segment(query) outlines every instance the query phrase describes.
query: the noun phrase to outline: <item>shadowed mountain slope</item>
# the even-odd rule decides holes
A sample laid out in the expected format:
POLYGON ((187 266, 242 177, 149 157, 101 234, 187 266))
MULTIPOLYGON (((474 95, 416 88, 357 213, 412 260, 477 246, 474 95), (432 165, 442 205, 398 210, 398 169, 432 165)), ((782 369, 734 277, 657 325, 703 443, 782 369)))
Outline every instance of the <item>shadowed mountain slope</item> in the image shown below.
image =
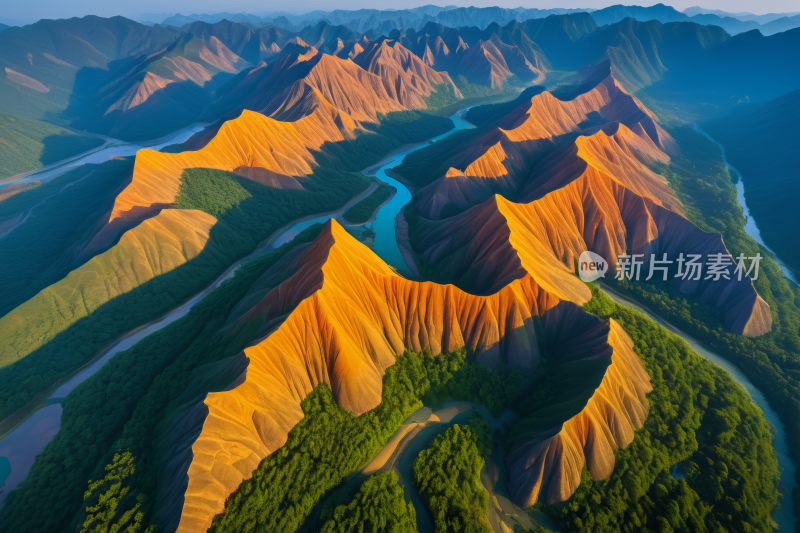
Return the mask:
POLYGON ((384 38, 376 41, 363 38, 358 42, 340 43, 336 56, 321 52, 295 36, 293 41, 285 46, 279 58, 269 64, 262 62, 248 72, 213 105, 217 113, 230 117, 235 110, 251 109, 283 121, 294 121, 320 108, 334 117, 340 112, 344 112, 358 122, 377 123, 379 114, 426 107, 425 99, 442 86, 448 87, 457 98, 462 96, 446 73, 436 72, 399 43, 384 38))
MULTIPOLYGON (((800 27, 766 37, 756 30, 738 34, 716 45, 685 56, 680 64, 664 62, 670 71, 664 78, 663 82, 653 87, 672 95, 673 100, 677 99, 713 104, 719 107, 730 108, 750 102, 765 102, 779 97, 800 87, 800 57, 788 51, 800 48, 800 27), (734 71, 742 65, 747 65, 748 73, 745 77, 734 71), (770 83, 763 83, 768 78, 770 83)), ((653 97, 660 98, 660 92, 648 91, 653 97)))
POLYGON ((124 234, 112 248, 94 257, 70 273, 63 279, 44 289, 32 298, 0 318, 1 343, 0 356, 0 368, 7 367, 24 358, 65 330, 80 318, 88 316, 108 301, 184 264, 204 252, 204 258, 216 263, 217 270, 231 259, 222 248, 217 246, 212 250, 207 245, 210 233, 217 220, 213 217, 200 211, 167 209, 124 234))
POLYGON ((380 77, 389 96, 407 108, 426 108, 425 98, 442 86, 452 91, 457 98, 462 98, 461 94, 446 72, 437 72, 407 49, 397 42, 386 39, 375 41, 360 41, 360 52, 352 51, 350 59, 365 70, 380 77))
POLYGON ((47 112, 59 113, 70 104, 69 97, 73 93, 102 80, 112 62, 143 54, 151 54, 174 42, 179 36, 164 28, 146 26, 122 17, 102 18, 93 15, 81 18, 50 20, 44 19, 24 27, 11 27, 0 33, 0 110, 33 118, 43 118, 47 112), (8 71, 13 71, 21 76, 8 76, 8 71), (19 83, 25 79, 30 79, 36 83, 19 83))
POLYGON ((519 49, 503 43, 494 32, 488 41, 480 40, 467 50, 463 55, 456 68, 457 73, 465 76, 469 82, 494 88, 502 87, 512 75, 516 75, 522 80, 529 82, 541 81, 544 77, 544 73, 533 66, 519 49))
POLYGON ((94 104, 75 124, 80 127, 121 138, 134 139, 151 139, 172 131, 195 120, 212 99, 214 91, 222 83, 235 75, 246 66, 246 62, 213 36, 206 41, 185 33, 181 38, 161 52, 142 57, 126 64, 110 74, 107 81, 92 97, 94 104))
MULTIPOLYGON (((44 166, 78 154, 103 144, 103 139, 83 135, 40 121, 32 120, 10 114, 0 112, 0 145, 3 149, 0 153, 0 179, 37 169, 44 166)), ((7 197, 8 189, 3 187, 0 191, 0 202, 7 197)))
POLYGON ((296 44, 294 48, 276 61, 268 65, 262 62, 243 79, 226 95, 225 100, 219 104, 221 108, 249 109, 263 113, 279 120, 295 120, 321 106, 330 106, 349 115, 356 121, 376 122, 378 114, 405 110, 404 106, 388 93, 381 78, 365 70, 349 60, 319 52, 314 48, 296 44))
POLYGON ((493 24, 483 30, 473 27, 455 29, 440 25, 429 23, 418 32, 412 30, 391 32, 390 38, 396 39, 423 60, 427 65, 439 70, 446 70, 451 76, 463 75, 472 83, 495 87, 502 86, 512 74, 525 82, 542 80, 550 65, 541 48, 518 28, 518 23, 509 24, 506 28, 493 24))
POLYGON ((645 395, 652 390, 649 378, 633 348, 633 342, 614 320, 602 321, 587 315, 577 306, 563 303, 543 315, 542 325, 544 344, 560 368, 551 386, 560 392, 558 400, 551 405, 520 421, 512 430, 507 458, 508 488, 515 505, 526 508, 538 502, 553 504, 568 501, 581 482, 581 474, 584 466, 594 481, 608 479, 615 466, 615 450, 625 447, 633 441, 635 430, 644 424, 649 405, 645 395))
POLYGON ((800 90, 796 90, 753 110, 732 115, 702 124, 702 128, 725 147, 728 161, 742 173, 739 177, 743 182, 748 207, 758 226, 762 238, 795 272, 800 271, 800 250, 797 245, 800 240, 800 214, 794 205, 794 200, 800 192, 800 182, 797 178, 797 162, 800 158, 800 149, 796 141, 795 131, 800 120, 800 90))

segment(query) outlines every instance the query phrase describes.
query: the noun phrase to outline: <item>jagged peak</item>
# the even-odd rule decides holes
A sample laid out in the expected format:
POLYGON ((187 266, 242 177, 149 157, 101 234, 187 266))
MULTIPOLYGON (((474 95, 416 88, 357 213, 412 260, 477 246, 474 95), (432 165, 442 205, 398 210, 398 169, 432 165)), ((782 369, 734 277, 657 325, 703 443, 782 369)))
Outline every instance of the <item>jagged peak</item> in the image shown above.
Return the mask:
POLYGON ((314 240, 297 263, 303 265, 296 275, 303 275, 310 271, 319 270, 324 275, 335 276, 343 270, 357 270, 362 275, 369 271, 376 275, 391 276, 397 276, 396 272, 379 257, 368 249, 351 235, 334 219, 329 219, 325 224, 319 236, 314 240))
POLYGON ((287 41, 287 44, 293 44, 307 48, 311 47, 310 46, 298 36, 294 36, 287 41))

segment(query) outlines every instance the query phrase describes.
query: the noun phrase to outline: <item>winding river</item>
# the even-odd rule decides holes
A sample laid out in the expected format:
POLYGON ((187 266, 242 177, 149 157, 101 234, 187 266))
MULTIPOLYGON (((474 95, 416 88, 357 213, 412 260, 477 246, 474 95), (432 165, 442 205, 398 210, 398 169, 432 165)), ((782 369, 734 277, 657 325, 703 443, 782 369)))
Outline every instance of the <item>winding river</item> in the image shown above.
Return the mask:
MULTIPOLYGON (((159 321, 137 330, 118 342, 98 359, 58 388, 41 407, 0 441, 0 475, 8 475, 0 490, 0 509, 6 494, 24 480, 36 456, 57 432, 60 426, 61 408, 60 402, 76 387, 95 373, 114 355, 131 347, 145 337, 182 317, 209 292, 234 273, 237 267, 250 258, 288 242, 301 231, 316 223, 323 223, 332 218, 339 218, 349 208, 367 195, 368 191, 350 202, 337 212, 304 220, 281 230, 274 236, 260 245, 253 253, 233 265, 205 290, 159 321)), ((781 477, 783 495, 783 507, 773 515, 782 532, 794 531, 794 518, 791 492, 796 485, 794 476, 795 468, 789 455, 784 426, 763 395, 740 370, 723 358, 703 348, 697 341, 662 320, 646 309, 604 286, 607 292, 615 301, 643 312, 674 333, 684 338, 700 354, 729 372, 734 379, 744 387, 777 431, 774 446, 783 471, 781 477)), ((408 268, 398 247, 395 231, 395 218, 403 207, 411 200, 411 194, 405 185, 387 175, 387 170, 400 164, 408 154, 461 130, 474 127, 463 119, 463 114, 470 108, 463 108, 450 117, 456 128, 423 144, 388 157, 381 163, 365 171, 397 189, 397 193, 379 210, 374 221, 367 224, 376 233, 374 251, 385 261, 400 272, 407 272, 408 268)), ((132 155, 144 146, 130 143, 120 145, 109 141, 104 145, 89 153, 1 184, 0 186, 37 179, 43 181, 56 177, 65 171, 87 162, 102 162, 114 155, 132 155)), ((452 424, 435 424, 421 431, 410 441, 397 466, 404 478, 408 475, 413 459, 435 436, 452 424)), ((192 125, 150 146, 156 150, 168 144, 185 140, 204 126, 192 125)), ((740 198, 748 220, 748 232, 763 244, 746 207, 740 178, 739 184, 740 198)), ((417 496, 414 500, 418 515, 428 516, 417 496)), ((784 268, 787 277, 796 281, 791 272, 784 268)), ((493 418, 487 415, 486 420, 496 423, 493 418)), ((462 419, 458 415, 451 422, 462 419)))
MULTIPOLYGON (((382 181, 394 187, 397 191, 393 197, 378 211, 374 221, 368 224, 375 234, 374 250, 379 257, 400 272, 408 272, 408 267, 398 247, 395 232, 395 218, 403 207, 411 200, 412 196, 407 187, 395 179, 387 175, 386 171, 400 164, 407 155, 449 136, 458 131, 475 127, 464 120, 463 115, 472 107, 465 107, 449 117, 453 121, 455 128, 442 135, 435 137, 423 144, 387 157, 376 170, 374 165, 363 173, 373 175, 382 181)), ((324 223, 333 216, 319 217, 296 224, 274 242, 273 246, 277 247, 292 239, 303 230, 316 223, 324 223)))

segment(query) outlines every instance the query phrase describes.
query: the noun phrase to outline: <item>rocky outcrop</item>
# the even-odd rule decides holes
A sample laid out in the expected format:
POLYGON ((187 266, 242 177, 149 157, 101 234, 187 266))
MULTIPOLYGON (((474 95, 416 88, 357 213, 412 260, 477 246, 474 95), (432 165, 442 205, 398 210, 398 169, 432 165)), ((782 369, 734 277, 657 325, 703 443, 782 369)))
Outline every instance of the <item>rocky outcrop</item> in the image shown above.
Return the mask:
POLYGON ((437 72, 415 55, 396 41, 382 39, 377 41, 370 41, 366 47, 356 54, 351 54, 351 59, 365 70, 380 77, 389 95, 407 108, 427 108, 425 99, 441 87, 447 88, 458 98, 462 98, 461 93, 450 78, 447 72, 437 72))
POLYGON ((535 82, 544 80, 544 73, 529 62, 520 49, 502 42, 495 33, 486 41, 481 40, 464 52, 456 68, 457 73, 463 75, 472 83, 498 88, 506 84, 515 75, 521 80, 535 82))
POLYGON ((226 109, 251 109, 283 121, 296 120, 318 108, 331 108, 346 114, 359 122, 378 122, 378 114, 426 107, 425 99, 440 86, 449 86, 459 98, 460 93, 447 74, 435 71, 401 45, 393 41, 383 40, 372 42, 365 39, 356 43, 343 44, 338 56, 324 53, 301 42, 287 44, 278 59, 269 65, 262 63, 246 75, 217 105, 226 109))
POLYGON ((146 72, 140 81, 136 82, 123 94, 121 98, 108 107, 104 114, 108 114, 114 111, 118 111, 125 112, 145 102, 156 92, 164 88, 174 81, 163 78, 151 72, 146 72))

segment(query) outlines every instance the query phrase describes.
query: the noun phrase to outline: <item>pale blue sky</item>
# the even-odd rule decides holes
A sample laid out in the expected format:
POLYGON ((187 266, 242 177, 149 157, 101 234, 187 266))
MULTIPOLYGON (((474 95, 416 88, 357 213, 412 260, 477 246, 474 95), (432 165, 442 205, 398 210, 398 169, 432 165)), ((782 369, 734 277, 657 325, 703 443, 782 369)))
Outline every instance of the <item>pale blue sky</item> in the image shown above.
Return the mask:
MULTIPOLYGON (((468 6, 472 5, 482 7, 491 6, 539 8, 567 7, 599 8, 618 3, 650 6, 660 2, 646 1, 571 0, 565 3, 554 0, 525 1, 515 0, 470 0, 466 1, 450 0, 443 2, 376 2, 372 0, 308 0, 276 1, 240 0, 142 0, 119 2, 104 0, 28 0, 21 2, 1 0, 0 17, 9 19, 52 18, 63 18, 93 14, 101 16, 123 15, 133 18, 147 12, 157 13, 176 12, 185 14, 196 13, 240 12, 259 13, 284 10, 292 12, 302 12, 317 9, 404 8, 427 4, 468 6)), ((800 0, 682 0, 671 2, 663 2, 680 10, 696 5, 709 9, 720 9, 731 12, 747 11, 756 14, 800 11, 800 0)))

